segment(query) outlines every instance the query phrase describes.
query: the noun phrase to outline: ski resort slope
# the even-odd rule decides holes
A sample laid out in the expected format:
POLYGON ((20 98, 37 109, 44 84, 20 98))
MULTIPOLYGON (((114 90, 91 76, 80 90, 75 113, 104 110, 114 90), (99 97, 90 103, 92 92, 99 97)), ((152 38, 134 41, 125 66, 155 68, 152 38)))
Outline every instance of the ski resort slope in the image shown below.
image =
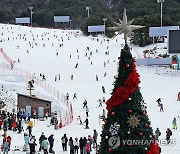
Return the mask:
MULTIPOLYGON (((100 136, 103 122, 99 119, 99 115, 102 114, 102 110, 106 107, 103 103, 103 107, 99 107, 98 99, 105 97, 106 100, 110 98, 113 87, 114 77, 117 73, 118 63, 118 57, 120 56, 120 52, 124 44, 123 36, 119 34, 116 38, 109 39, 103 36, 92 37, 92 36, 85 37, 80 30, 66 30, 39 28, 28 27, 16 25, 0 24, 0 48, 15 62, 13 68, 25 70, 39 77, 40 73, 45 75, 47 83, 55 87, 64 94, 69 93, 73 108, 74 118, 73 122, 67 126, 61 129, 55 130, 53 126, 50 126, 50 119, 43 121, 35 120, 35 126, 33 129, 33 133, 36 137, 37 143, 42 131, 47 136, 54 134, 55 136, 54 149, 57 154, 68 153, 62 151, 61 142, 61 138, 65 132, 68 137, 86 137, 93 134, 93 130, 96 129, 99 135, 98 142, 100 142, 100 136), (81 126, 77 120, 79 114, 84 122, 86 115, 82 104, 84 100, 87 100, 89 109, 89 125, 90 129, 85 129, 85 124, 81 126), (59 74, 61 75, 61 79, 55 82, 55 76, 59 74), (77 92, 77 99, 73 99, 73 94, 77 92), (102 93, 102 86, 105 87, 106 93, 102 93), (96 81, 96 75, 97 75, 100 80, 96 81), (73 75, 73 80, 71 79, 70 75, 73 75), (20 62, 18 64, 18 58, 20 62)), ((173 138, 176 144, 168 145, 162 143, 166 138, 166 129, 168 128, 172 129, 172 121, 175 116, 179 125, 180 104, 177 100, 177 95, 180 90, 180 72, 177 70, 173 70, 168 67, 152 67, 138 66, 137 70, 140 75, 141 82, 139 86, 141 87, 141 92, 147 106, 148 115, 154 130, 158 127, 161 132, 160 138, 162 142, 160 145, 162 150, 162 154, 180 154, 180 137, 179 128, 173 131, 172 140, 173 138), (160 112, 156 100, 160 97, 164 106, 164 112, 160 112)), ((3 67, 3 64, 8 64, 0 53, 0 85, 5 87, 9 91, 22 92, 20 93, 28 94, 26 89, 28 79, 18 75, 12 75, 9 69, 3 67)), ((151 49, 156 45, 158 48, 157 53, 163 53, 167 52, 161 48, 168 46, 165 43, 163 44, 157 44, 141 48, 130 44, 132 55, 137 58, 143 57, 143 50, 147 49, 151 49)), ((56 98, 46 92, 41 88, 35 84, 35 94, 44 98, 52 99, 52 105, 53 111, 60 110, 64 104, 57 102, 56 98)), ((17 134, 16 132, 8 131, 8 133, 12 138, 12 150, 17 146, 21 147, 24 145, 23 134, 17 134)), ((12 111, 13 106, 8 105, 7 110, 12 111)), ((24 153, 20 151, 10 151, 10 153, 24 153)), ((3 133, 1 129, 0 131, 1 135, 3 133)), ((23 128, 27 128, 25 124, 23 128)), ((2 143, 2 139, 0 139, 0 143, 2 143)), ((13 96, 17 97, 15 93, 13 96)), ((40 148, 38 144, 37 149, 40 148)))

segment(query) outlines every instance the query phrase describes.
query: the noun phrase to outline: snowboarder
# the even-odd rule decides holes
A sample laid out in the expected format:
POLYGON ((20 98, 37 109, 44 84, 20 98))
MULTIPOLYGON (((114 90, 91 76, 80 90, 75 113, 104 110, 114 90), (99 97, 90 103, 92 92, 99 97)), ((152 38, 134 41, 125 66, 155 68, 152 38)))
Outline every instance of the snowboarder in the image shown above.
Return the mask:
POLYGON ((103 85, 102 88, 103 93, 105 93, 105 87, 103 85))
POLYGON ((67 151, 67 145, 68 139, 66 135, 65 133, 61 139, 63 151, 67 151))
POLYGON ((172 135, 172 131, 168 128, 166 132, 166 138, 168 145, 170 142, 170 138, 172 135))
POLYGON ((173 128, 173 129, 177 129, 177 122, 175 116, 172 122, 173 128))
POLYGON ((78 66, 78 63, 76 63, 75 68, 79 67, 78 66))
POLYGON ((155 132, 155 137, 158 142, 158 139, 161 134, 160 130, 159 129, 158 127, 155 132))

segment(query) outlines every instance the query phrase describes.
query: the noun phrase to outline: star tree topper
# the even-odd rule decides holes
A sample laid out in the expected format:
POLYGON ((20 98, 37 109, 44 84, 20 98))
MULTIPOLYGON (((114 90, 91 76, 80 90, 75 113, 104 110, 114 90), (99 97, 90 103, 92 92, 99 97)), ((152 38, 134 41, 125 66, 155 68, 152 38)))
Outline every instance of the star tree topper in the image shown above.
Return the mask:
POLYGON ((127 19, 126 10, 125 8, 123 14, 123 18, 122 20, 118 19, 119 21, 119 23, 115 22, 113 22, 117 25, 114 27, 108 27, 108 29, 113 30, 119 31, 119 35, 120 34, 124 33, 124 36, 125 44, 127 44, 127 39, 128 35, 130 38, 133 33, 132 31, 138 29, 142 28, 145 26, 136 25, 132 25, 132 24, 134 20, 135 19, 133 19, 128 22, 127 19))

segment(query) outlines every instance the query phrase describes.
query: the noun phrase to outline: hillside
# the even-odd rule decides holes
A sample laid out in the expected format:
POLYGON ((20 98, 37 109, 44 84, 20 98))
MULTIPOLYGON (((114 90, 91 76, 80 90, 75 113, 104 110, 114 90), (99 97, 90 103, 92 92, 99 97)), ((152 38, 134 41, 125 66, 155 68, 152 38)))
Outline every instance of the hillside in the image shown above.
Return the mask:
MULTIPOLYGON (((71 17, 72 28, 80 28, 84 20, 87 16, 86 6, 90 6, 90 15, 104 14, 106 16, 110 16, 115 20, 122 16, 123 9, 127 7, 127 13, 129 18, 133 18, 142 17, 146 15, 155 15, 160 14, 160 4, 158 4, 156 0, 148 1, 150 0, 92 0, 35 0, 0 0, 0 22, 5 23, 14 23, 15 17, 26 16, 30 16, 30 11, 28 8, 33 5, 33 24, 39 26, 54 26, 53 19, 53 15, 70 15, 71 17)), ((172 0, 170 1, 166 1, 163 4, 163 15, 169 17, 177 24, 180 20, 180 2, 177 0, 172 0)))

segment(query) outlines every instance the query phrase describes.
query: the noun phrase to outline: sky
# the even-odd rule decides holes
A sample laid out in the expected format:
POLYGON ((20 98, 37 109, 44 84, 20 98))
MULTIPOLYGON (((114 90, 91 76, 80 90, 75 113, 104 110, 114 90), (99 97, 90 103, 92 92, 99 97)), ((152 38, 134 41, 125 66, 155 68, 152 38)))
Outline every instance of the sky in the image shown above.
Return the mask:
MULTIPOLYGON (((22 75, 24 71, 29 72, 39 78, 40 73, 45 75, 46 79, 46 83, 57 89, 61 93, 65 95, 69 93, 70 99, 73 107, 74 119, 72 123, 60 129, 56 130, 50 124, 50 119, 43 121, 35 120, 35 125, 33 129, 33 133, 37 140, 43 131, 47 137, 52 134, 55 135, 54 149, 57 154, 63 153, 61 145, 61 138, 65 132, 68 137, 81 137, 92 135, 95 128, 98 133, 98 142, 100 142, 100 136, 103 122, 98 119, 106 105, 99 107, 98 99, 105 97, 106 100, 110 98, 113 87, 114 77, 117 73, 118 64, 118 59, 121 50, 124 45, 123 35, 117 35, 115 38, 109 39, 100 34, 96 37, 88 36, 84 36, 80 30, 67 30, 40 28, 29 27, 16 25, 0 24, 0 46, 4 51, 15 63, 13 71, 6 67, 8 64, 0 53, 0 86, 4 87, 16 102, 17 98, 16 93, 28 94, 27 87, 27 83, 29 79, 22 75), (87 99, 89 110, 89 125, 90 129, 85 129, 85 124, 81 125, 76 119, 79 114, 84 122, 86 115, 83 107, 83 101, 87 99), (55 81, 55 75, 61 74, 61 80, 55 81), (77 93, 77 99, 73 99, 73 93, 77 93), (106 93, 102 93, 102 86, 105 87, 106 93), (100 80, 96 81, 96 74, 100 80), (109 51, 109 56, 104 53, 109 51), (73 75, 73 80, 69 77, 73 75), (19 58, 20 63, 17 62, 19 58), (74 67, 78 64, 77 68, 74 67), (104 77, 105 72, 107 75, 104 77), (87 49, 89 46, 89 52, 87 49)), ((179 122, 180 102, 177 101, 177 95, 180 90, 179 84, 180 78, 180 72, 167 67, 151 66, 137 66, 137 71, 140 75, 141 82, 139 86, 147 107, 148 116, 151 122, 151 125, 154 131, 158 127, 162 133, 159 139, 165 140, 165 132, 167 128, 172 129, 172 121, 175 116, 179 126, 179 122), (160 97, 164 106, 164 112, 160 112, 156 100, 160 97)), ((37 97, 52 100, 52 110, 58 112, 66 110, 66 106, 55 97, 36 84, 33 92, 37 97)), ((129 43, 129 46, 132 47, 132 54, 134 58, 143 58, 143 51, 157 46, 156 52, 164 55, 167 51, 162 47, 167 47, 167 43, 156 44, 144 47, 139 47, 129 43)), ((162 154, 176 154, 180 153, 180 136, 179 129, 173 131, 172 139, 175 140, 176 145, 164 145, 161 142, 162 154)), ((23 138, 23 133, 19 134, 9 131, 8 134, 12 136, 12 150, 17 146, 22 147, 24 143, 23 138)), ((16 104, 11 102, 4 108, 10 112, 16 104)), ((20 152, 10 151, 10 153, 22 153, 20 152)), ((0 134, 3 134, 2 130, 0 130, 0 134)), ((0 139, 0 144, 2 143, 2 139, 0 139)), ((26 123, 23 127, 26 128, 26 123)))

